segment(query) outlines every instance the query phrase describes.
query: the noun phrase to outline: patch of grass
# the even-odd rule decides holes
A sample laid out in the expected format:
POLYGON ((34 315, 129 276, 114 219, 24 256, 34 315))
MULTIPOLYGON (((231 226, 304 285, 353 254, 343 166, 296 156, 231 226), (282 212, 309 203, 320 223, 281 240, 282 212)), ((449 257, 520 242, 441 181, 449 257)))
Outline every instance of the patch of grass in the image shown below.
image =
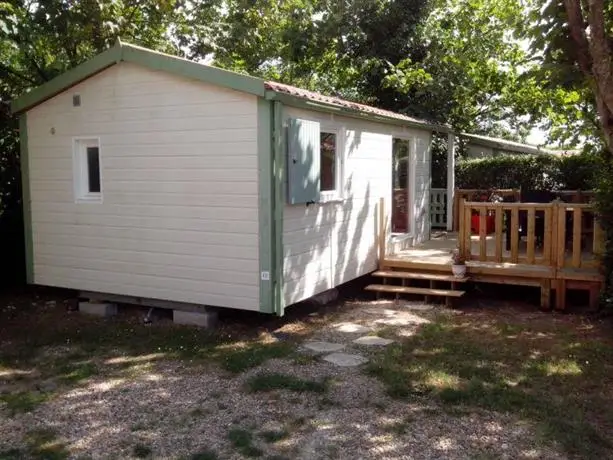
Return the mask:
POLYGON ((62 460, 68 458, 70 454, 63 443, 58 440, 56 432, 50 429, 43 428, 30 431, 26 434, 24 440, 28 447, 28 453, 27 458, 51 460, 62 460))
POLYGON ((308 354, 302 353, 296 353, 296 354, 293 359, 293 363, 297 365, 308 365, 316 363, 319 361, 317 356, 315 355, 308 354))
POLYGON ((310 380, 306 380, 288 375, 277 373, 261 373, 248 379, 247 386, 251 392, 264 392, 276 390, 287 390, 297 392, 307 392, 324 393, 327 389, 327 383, 310 380))
POLYGON ((213 450, 209 449, 205 449, 194 453, 187 458, 190 460, 218 460, 219 458, 218 453, 213 450))
POLYGON ((341 406, 341 404, 337 401, 333 399, 326 396, 323 397, 318 400, 318 407, 320 410, 324 410, 328 408, 341 406))
POLYGON ((93 376, 98 374, 98 368, 93 362, 81 362, 79 363, 70 363, 63 366, 59 371, 59 380, 65 383, 74 384, 79 383, 93 376))
POLYGON ((195 418, 197 418, 201 417, 205 415, 205 411, 202 408, 198 407, 189 411, 189 415, 195 418))
POLYGON ((383 429, 388 432, 393 434, 400 435, 407 433, 411 425, 413 424, 414 420, 411 416, 406 416, 400 421, 388 424, 383 429))
POLYGON ((228 435, 228 439, 237 450, 243 455, 249 457, 260 457, 264 454, 262 450, 253 445, 253 436, 251 432, 246 430, 237 428, 234 428, 229 431, 228 435))
POLYGON ((33 411, 37 407, 48 399, 49 394, 36 391, 25 391, 21 392, 4 394, 0 395, 0 401, 4 402, 8 410, 12 416, 21 413, 25 413, 33 411))
POLYGON ((0 460, 13 460, 22 459, 26 457, 26 455, 23 450, 15 448, 11 448, 6 450, 0 451, 0 460))
POLYGON ((225 370, 234 373, 240 373, 252 368, 259 366, 269 359, 274 359, 287 357, 293 353, 295 347, 291 344, 284 342, 277 342, 268 344, 256 343, 252 344, 244 348, 227 350, 228 351, 218 351, 218 359, 225 370))
POLYGON ((267 430, 259 433, 259 437, 268 443, 275 443, 287 438, 291 434, 286 430, 267 430))
MULTIPOLYGON (((392 398, 434 400, 442 404, 442 410, 477 408, 515 414, 534 423, 545 442, 555 441, 572 456, 584 458, 613 457, 613 445, 594 423, 600 421, 607 427, 613 420, 613 408, 609 409, 610 392, 601 390, 607 385, 613 385, 613 344, 607 342, 609 347, 595 347, 585 340, 585 331, 570 332, 568 327, 548 323, 536 324, 531 318, 525 323, 514 323, 516 319, 489 317, 486 322, 480 314, 473 318, 469 314, 460 316, 438 317, 434 323, 426 324, 413 336, 402 339, 374 357, 365 368, 365 372, 381 381, 392 398), (595 390, 594 382, 599 382, 597 386, 600 390, 595 390)), ((404 421, 398 425, 391 425, 388 429, 399 433, 407 430, 404 421)))
POLYGON ((153 452, 150 446, 141 443, 137 443, 133 448, 132 452, 135 457, 138 458, 148 458, 152 457, 153 452))

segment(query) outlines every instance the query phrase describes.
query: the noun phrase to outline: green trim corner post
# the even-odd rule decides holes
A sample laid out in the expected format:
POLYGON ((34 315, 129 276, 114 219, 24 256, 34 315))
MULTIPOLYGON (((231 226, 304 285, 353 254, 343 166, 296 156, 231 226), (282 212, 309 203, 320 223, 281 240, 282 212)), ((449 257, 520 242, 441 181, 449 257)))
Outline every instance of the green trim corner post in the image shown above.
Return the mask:
POLYGON ((258 124, 257 138, 258 142, 259 226, 259 277, 260 299, 259 311, 263 313, 273 313, 283 317, 285 307, 283 295, 283 254, 282 250, 284 191, 284 172, 285 154, 283 147, 283 108, 280 102, 258 98, 257 114, 258 124))
POLYGON ((257 98, 257 121, 258 129, 257 133, 258 153, 258 208, 259 229, 258 233, 259 247, 259 311, 263 313, 275 313, 274 296, 275 267, 274 250, 274 199, 273 194, 274 187, 273 178, 273 153, 272 142, 273 138, 272 123, 272 103, 262 98, 257 98))
POLYGON ((28 284, 34 284, 33 244, 32 222, 31 205, 31 199, 29 173, 28 138, 27 127, 27 113, 22 113, 19 118, 20 156, 21 181, 22 195, 22 204, 24 228, 25 256, 26 280, 28 284))
POLYGON ((283 104, 279 101, 272 101, 272 123, 273 143, 272 147, 273 157, 273 173, 272 177, 273 191, 273 212, 274 260, 274 312, 283 317, 285 306, 285 301, 283 293, 284 273, 283 232, 283 227, 285 199, 285 156, 284 141, 283 104))

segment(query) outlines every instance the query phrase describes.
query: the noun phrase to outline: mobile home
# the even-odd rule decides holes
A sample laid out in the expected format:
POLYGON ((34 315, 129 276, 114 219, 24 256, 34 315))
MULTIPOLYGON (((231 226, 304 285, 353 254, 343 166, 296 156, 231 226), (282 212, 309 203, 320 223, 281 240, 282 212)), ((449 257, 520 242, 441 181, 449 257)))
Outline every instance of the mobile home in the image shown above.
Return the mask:
POLYGON ((377 269, 377 206, 382 196, 390 203, 395 189, 400 191, 403 209, 390 217, 390 225, 395 226, 394 243, 409 246, 430 238, 430 144, 432 132, 443 128, 413 118, 212 67, 119 42, 110 49, 14 101, 12 107, 20 118, 28 282, 125 297, 259 311, 280 315, 290 305, 377 269))

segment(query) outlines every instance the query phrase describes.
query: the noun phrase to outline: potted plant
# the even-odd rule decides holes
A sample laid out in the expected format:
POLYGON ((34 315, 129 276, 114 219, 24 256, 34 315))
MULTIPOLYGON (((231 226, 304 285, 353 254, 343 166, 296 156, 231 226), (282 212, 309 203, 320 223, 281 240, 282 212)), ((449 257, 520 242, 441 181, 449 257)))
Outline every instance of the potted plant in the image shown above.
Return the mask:
POLYGON ((465 257, 457 247, 452 253, 452 271, 453 275, 459 278, 466 276, 466 261, 465 257))

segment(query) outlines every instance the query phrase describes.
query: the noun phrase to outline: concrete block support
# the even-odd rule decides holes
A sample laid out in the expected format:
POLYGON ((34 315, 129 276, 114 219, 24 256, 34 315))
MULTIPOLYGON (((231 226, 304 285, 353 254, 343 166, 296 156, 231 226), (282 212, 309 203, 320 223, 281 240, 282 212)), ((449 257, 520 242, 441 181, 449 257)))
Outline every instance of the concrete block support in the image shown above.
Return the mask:
POLYGON ((83 302, 79 302, 79 311, 88 314, 103 317, 109 317, 117 315, 118 309, 117 304, 111 303, 90 302, 86 301, 81 301, 83 302))
POLYGON ((193 325, 205 328, 214 328, 217 322, 218 314, 216 311, 204 310, 201 312, 190 312, 177 310, 173 310, 173 320, 176 324, 189 325, 193 325))

